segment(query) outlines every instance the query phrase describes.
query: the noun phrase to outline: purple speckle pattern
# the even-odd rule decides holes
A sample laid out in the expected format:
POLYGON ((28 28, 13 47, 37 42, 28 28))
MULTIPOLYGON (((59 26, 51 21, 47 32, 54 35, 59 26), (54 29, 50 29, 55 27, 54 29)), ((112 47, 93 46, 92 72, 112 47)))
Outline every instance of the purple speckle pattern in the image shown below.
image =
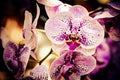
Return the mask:
POLYGON ((30 75, 33 79, 34 80, 48 80, 48 70, 46 66, 44 65, 40 65, 32 69, 32 72, 31 70, 30 75))
POLYGON ((12 42, 8 42, 4 50, 3 58, 5 62, 5 63, 8 68, 13 74, 15 78, 21 78, 22 77, 24 72, 26 68, 30 53, 30 51, 28 47, 24 47, 24 44, 23 46, 19 45, 16 44, 12 42))
POLYGON ((90 56, 85 56, 80 53, 81 52, 69 51, 63 51, 62 55, 57 59, 53 61, 52 65, 51 63, 50 71, 50 75, 52 79, 53 80, 61 80, 62 76, 65 80, 79 80, 81 75, 84 75, 89 73, 95 68, 96 64, 96 59, 95 61, 94 57, 90 56))
POLYGON ((88 12, 84 7, 77 5, 76 6, 72 6, 69 11, 70 12, 62 12, 57 14, 53 17, 48 19, 45 25, 45 29, 47 37, 51 40, 52 43, 56 44, 60 45, 58 44, 63 44, 65 41, 67 44, 68 40, 66 38, 71 35, 76 35, 72 37, 71 41, 70 50, 73 50, 79 46, 77 46, 75 45, 77 44, 73 45, 77 47, 72 48, 73 43, 76 43, 79 38, 80 41, 79 42, 80 46, 87 49, 91 49, 97 47, 102 41, 104 37, 104 30, 102 26, 95 20, 93 18, 89 17, 88 12), (76 40, 74 39, 73 38, 76 38, 76 40))

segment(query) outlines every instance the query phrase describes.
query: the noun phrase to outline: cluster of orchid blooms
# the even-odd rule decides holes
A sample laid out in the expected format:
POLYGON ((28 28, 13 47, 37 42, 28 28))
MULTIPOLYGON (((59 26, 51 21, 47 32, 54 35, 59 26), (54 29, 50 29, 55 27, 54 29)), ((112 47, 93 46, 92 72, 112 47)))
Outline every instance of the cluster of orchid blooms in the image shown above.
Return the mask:
POLYGON ((94 70, 98 70, 103 67, 107 65, 110 58, 110 54, 109 47, 107 43, 108 42, 110 38, 117 41, 120 41, 120 26, 117 22, 120 17, 119 11, 120 9, 120 3, 111 2, 107 4, 112 8, 107 8, 104 10, 90 15, 86 8, 80 5, 76 5, 72 6, 68 4, 65 4, 60 1, 56 0, 52 1, 53 0, 38 0, 39 3, 45 5, 45 8, 49 18, 46 22, 45 25, 45 34, 52 44, 50 49, 52 54, 52 52, 53 52, 57 53, 59 57, 56 58, 51 64, 50 69, 49 69, 44 65, 40 64, 40 65, 32 69, 29 75, 28 76, 24 76, 25 71, 27 66, 30 55, 35 59, 35 51, 39 49, 38 45, 40 40, 39 37, 39 31, 36 27, 40 12, 39 6, 36 3, 37 9, 37 13, 36 17, 32 23, 32 15, 29 11, 25 10, 25 15, 23 33, 24 42, 20 42, 19 44, 15 44, 14 42, 8 41, 4 46, 4 52, 3 56, 5 63, 7 67, 13 74, 16 79, 29 80, 29 79, 38 80, 48 80, 48 76, 50 75, 51 80, 80 80, 81 76, 86 75, 93 71, 94 70), (105 38, 105 33, 106 33, 110 36, 109 38, 105 38), (101 66, 97 65, 97 63, 103 63, 101 66))

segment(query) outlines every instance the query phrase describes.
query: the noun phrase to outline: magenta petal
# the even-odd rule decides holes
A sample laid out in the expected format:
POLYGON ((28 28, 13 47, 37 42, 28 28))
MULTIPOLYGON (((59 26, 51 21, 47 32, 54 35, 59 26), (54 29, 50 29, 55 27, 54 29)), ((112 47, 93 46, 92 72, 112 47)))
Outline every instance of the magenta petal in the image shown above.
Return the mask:
POLYGON ((38 80, 48 80, 48 70, 46 66, 45 65, 41 65, 39 66, 38 66, 34 68, 33 69, 30 73, 30 76, 33 78, 31 79, 38 80))

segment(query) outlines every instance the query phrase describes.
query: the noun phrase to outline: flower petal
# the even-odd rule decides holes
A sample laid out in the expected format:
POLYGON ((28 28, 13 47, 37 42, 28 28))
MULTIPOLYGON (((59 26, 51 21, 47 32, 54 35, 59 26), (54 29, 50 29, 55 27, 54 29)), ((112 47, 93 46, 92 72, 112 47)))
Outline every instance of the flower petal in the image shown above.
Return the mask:
POLYGON ((52 64, 51 63, 50 71, 50 75, 52 79, 53 80, 61 80, 62 76, 63 77, 67 80, 69 79, 70 80, 79 80, 80 78, 80 76, 85 75, 89 73, 94 69, 96 65, 96 61, 94 57, 90 56, 85 56, 80 53, 81 52, 69 51, 67 50, 62 52, 60 57, 58 59, 54 60, 52 64))
POLYGON ((41 65, 39 66, 38 66, 34 68, 33 69, 30 73, 30 76, 35 80, 48 80, 48 70, 46 66, 45 65, 41 65))
POLYGON ((95 20, 93 18, 87 17, 85 18, 88 19, 83 22, 85 23, 82 23, 82 26, 84 27, 81 27, 79 32, 78 32, 81 42, 81 47, 86 49, 90 49, 91 47, 91 49, 96 47, 103 41, 104 37, 104 30, 102 26, 95 20))
POLYGON ((72 5, 64 4, 60 4, 52 7, 50 6, 45 6, 46 11, 49 18, 53 17, 54 16, 58 13, 60 12, 64 12, 68 11, 71 6, 72 5))
POLYGON ((20 47, 19 49, 17 44, 16 46, 16 44, 12 42, 8 42, 6 46, 4 51, 3 58, 5 62, 5 63, 9 70, 13 73, 14 77, 19 79, 20 78, 22 77, 27 65, 30 54, 30 49, 28 47, 24 47, 20 49, 20 47))
POLYGON ((71 12, 69 13, 71 13, 73 18, 80 18, 86 16, 90 15, 89 14, 87 10, 87 9, 82 6, 78 5, 74 5, 76 6, 72 6, 69 11, 71 12))
POLYGON ((90 56, 84 56, 78 53, 76 53, 80 55, 76 56, 75 60, 74 61, 76 65, 75 67, 77 70, 77 74, 84 75, 88 74, 89 73, 94 69, 96 65, 96 61, 94 57, 90 56))
POLYGON ((29 47, 25 46, 27 47, 25 47, 20 50, 20 54, 21 54, 19 58, 19 59, 22 63, 22 66, 25 71, 30 55, 31 51, 29 47))
POLYGON ((44 31, 44 30, 37 29, 36 32, 37 36, 36 34, 38 43, 34 52, 35 55, 38 61, 40 61, 40 59, 42 59, 50 52, 51 48, 51 43, 47 37, 44 31))
POLYGON ((9 67, 12 66, 12 65, 15 66, 16 65, 16 61, 15 64, 13 63, 14 61, 13 61, 13 58, 16 53, 16 52, 18 50, 18 45, 16 45, 15 43, 12 42, 9 42, 6 44, 6 47, 4 49, 3 59, 4 59, 4 61, 8 69, 11 71, 13 71, 14 67, 9 67), (11 64, 11 63, 13 63, 13 64, 11 64), (10 62, 12 62, 10 63, 10 62), (10 63, 10 65, 9 64, 10 63))
POLYGON ((66 33, 69 29, 70 27, 69 28, 70 22, 70 17, 69 13, 62 12, 64 13, 61 13, 49 19, 48 20, 45 25, 45 29, 47 37, 54 43, 56 44, 60 44, 64 43, 66 36, 67 36, 66 33))
POLYGON ((24 29, 31 29, 30 25, 32 24, 32 14, 30 12, 26 11, 25 12, 25 16, 24 23, 23 27, 24 25, 24 29))
POLYGON ((62 4, 62 2, 58 0, 53 0, 55 1, 49 0, 37 0, 37 2, 46 6, 54 6, 62 4))
POLYGON ((120 1, 116 2, 109 2, 108 5, 109 5, 115 9, 120 10, 120 1))
POLYGON ((100 69, 106 67, 107 66, 109 62, 111 57, 110 44, 112 40, 109 38, 105 38, 103 42, 98 46, 94 55, 94 56, 96 59, 97 63, 96 68, 92 71, 92 75, 93 74, 97 73, 100 69))
POLYGON ((74 50, 82 53, 81 54, 85 55, 86 56, 90 56, 94 54, 95 54, 96 48, 86 49, 79 46, 80 47, 78 47, 74 50))
POLYGON ((64 63, 64 57, 60 57, 59 59, 55 59, 52 63, 50 67, 50 76, 52 80, 61 80, 62 77, 61 74, 60 70, 62 66, 64 63))
POLYGON ((120 41, 120 29, 118 28, 111 27, 109 32, 108 33, 110 38, 115 41, 120 41))
POLYGON ((38 42, 37 39, 38 38, 37 35, 38 35, 36 31, 35 32, 35 28, 34 30, 30 32, 30 31, 27 30, 26 33, 25 44, 27 45, 32 49, 34 49, 36 46, 38 42))

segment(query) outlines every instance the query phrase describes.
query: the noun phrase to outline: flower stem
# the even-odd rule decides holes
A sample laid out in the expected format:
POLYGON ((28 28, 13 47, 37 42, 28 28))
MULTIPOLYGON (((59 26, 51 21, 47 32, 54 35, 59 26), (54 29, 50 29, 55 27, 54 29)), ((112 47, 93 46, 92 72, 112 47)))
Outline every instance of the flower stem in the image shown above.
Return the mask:
POLYGON ((53 50, 51 48, 51 51, 39 62, 39 65, 43 64, 41 63, 45 61, 43 60, 45 60, 50 56, 48 55, 52 54, 53 50))

